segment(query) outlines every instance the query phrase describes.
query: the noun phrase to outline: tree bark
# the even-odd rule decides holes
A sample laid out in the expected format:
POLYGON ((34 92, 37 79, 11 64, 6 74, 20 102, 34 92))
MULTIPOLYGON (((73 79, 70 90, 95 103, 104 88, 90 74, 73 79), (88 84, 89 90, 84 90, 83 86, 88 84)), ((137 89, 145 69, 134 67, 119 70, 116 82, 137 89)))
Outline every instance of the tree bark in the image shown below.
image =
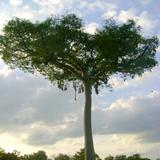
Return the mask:
POLYGON ((87 82, 84 83, 85 91, 85 101, 84 116, 84 132, 85 148, 85 160, 95 160, 95 155, 93 141, 92 135, 92 131, 91 120, 92 122, 91 115, 91 102, 92 104, 91 96, 92 92, 91 94, 91 85, 87 82))

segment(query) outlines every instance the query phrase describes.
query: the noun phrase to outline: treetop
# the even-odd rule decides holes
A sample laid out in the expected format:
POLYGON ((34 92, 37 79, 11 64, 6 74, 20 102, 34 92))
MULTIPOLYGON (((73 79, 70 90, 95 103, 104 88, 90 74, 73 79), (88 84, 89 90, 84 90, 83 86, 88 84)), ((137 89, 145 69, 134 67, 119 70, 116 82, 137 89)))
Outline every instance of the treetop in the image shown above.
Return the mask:
POLYGON ((82 19, 78 18, 75 14, 68 14, 58 17, 50 17, 43 21, 34 23, 25 19, 14 18, 6 24, 3 30, 4 34, 0 36, 0 54, 2 58, 9 66, 13 68, 17 67, 25 71, 32 72, 39 72, 52 82, 57 81, 59 88, 64 89, 67 87, 68 82, 72 81, 75 85, 83 90, 83 83, 88 83, 96 88, 96 92, 98 92, 98 87, 102 85, 108 85, 108 81, 111 75, 119 73, 124 77, 129 76, 133 77, 136 75, 142 75, 147 70, 151 70, 157 63, 155 56, 158 45, 158 37, 145 38, 141 33, 141 28, 132 19, 123 24, 118 24, 113 20, 106 20, 104 26, 98 30, 93 34, 86 33, 84 29, 84 24, 82 23, 82 19))

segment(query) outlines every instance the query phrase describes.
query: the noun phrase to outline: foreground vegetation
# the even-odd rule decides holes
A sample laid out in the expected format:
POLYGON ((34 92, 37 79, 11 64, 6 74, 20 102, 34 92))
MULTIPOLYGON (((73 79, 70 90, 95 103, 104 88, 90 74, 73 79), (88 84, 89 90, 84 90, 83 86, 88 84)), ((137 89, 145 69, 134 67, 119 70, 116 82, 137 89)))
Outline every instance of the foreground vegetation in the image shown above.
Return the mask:
MULTIPOLYGON (((50 159, 49 159, 45 152, 43 151, 39 151, 35 153, 30 154, 26 154, 22 156, 20 153, 21 152, 16 151, 16 150, 11 153, 8 153, 4 151, 4 150, 0 148, 0 160, 53 160, 53 159, 56 160, 84 160, 84 149, 82 149, 78 152, 76 153, 72 156, 71 156, 64 154, 60 154, 55 157, 56 158, 50 159)), ((135 154, 131 156, 122 155, 112 156, 108 156, 103 159, 104 160, 152 160, 148 158, 142 158, 139 154, 135 154)), ((102 160, 96 153, 96 160, 102 160)), ((160 159, 156 159, 159 160, 160 160, 160 159)))

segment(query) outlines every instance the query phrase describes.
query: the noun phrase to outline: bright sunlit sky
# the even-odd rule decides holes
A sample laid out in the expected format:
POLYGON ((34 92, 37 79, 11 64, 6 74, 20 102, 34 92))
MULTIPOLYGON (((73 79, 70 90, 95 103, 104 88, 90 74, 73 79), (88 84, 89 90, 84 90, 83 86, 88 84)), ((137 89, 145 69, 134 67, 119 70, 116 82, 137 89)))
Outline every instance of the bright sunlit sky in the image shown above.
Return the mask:
MULTIPOLYGON (((60 91, 56 87, 52 85, 40 75, 33 75, 17 70, 10 70, 0 59, 0 146, 10 152, 16 149, 22 153, 22 154, 36 152, 44 149, 49 156, 60 153, 73 154, 81 148, 83 148, 83 113, 84 99, 83 95, 78 95, 76 102, 74 99, 74 92, 72 88, 65 92, 60 91)), ((93 93, 93 126, 95 150, 102 158, 108 155, 123 154, 129 155, 135 153, 139 153, 143 156, 147 156, 153 159, 160 157, 160 67, 156 66, 151 72, 147 72, 141 77, 137 77, 132 80, 128 80, 124 82, 119 78, 115 77, 112 78, 113 90, 111 93, 108 89, 103 89, 98 96, 93 93)), ((136 20, 139 25, 143 28, 142 32, 146 36, 156 35, 160 37, 160 0, 0 0, 0 27, 1 29, 8 20, 15 16, 29 19, 33 21, 40 20, 44 20, 47 16, 66 13, 75 13, 84 20, 85 28, 86 32, 94 33, 96 28, 101 26, 106 18, 113 18, 121 23, 125 22, 131 18, 136 20)), ((156 51, 160 53, 160 48, 156 51)), ((159 55, 157 58, 160 60, 159 55)))

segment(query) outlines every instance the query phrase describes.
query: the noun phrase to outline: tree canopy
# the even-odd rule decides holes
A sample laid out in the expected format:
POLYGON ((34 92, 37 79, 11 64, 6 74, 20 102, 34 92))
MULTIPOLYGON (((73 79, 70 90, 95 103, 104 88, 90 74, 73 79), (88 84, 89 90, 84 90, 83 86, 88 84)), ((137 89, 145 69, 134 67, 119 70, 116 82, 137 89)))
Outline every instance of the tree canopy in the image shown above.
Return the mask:
POLYGON ((64 90, 67 89, 68 82, 72 81, 75 87, 79 87, 79 92, 83 91, 83 82, 89 80, 92 86, 94 86, 97 94, 99 85, 108 85, 108 81, 111 75, 119 73, 124 77, 129 76, 133 77, 136 75, 141 75, 144 71, 149 70, 157 64, 155 57, 156 49, 158 45, 158 40, 156 37, 146 38, 140 33, 141 29, 133 20, 129 20, 126 24, 118 24, 113 20, 106 20, 104 26, 99 29, 93 34, 86 33, 84 30, 84 26, 81 19, 73 14, 69 14, 58 17, 51 17, 42 22, 31 23, 31 21, 23 19, 15 18, 9 21, 5 26, 3 30, 4 34, 0 36, 0 53, 4 61, 13 68, 17 67, 25 71, 34 72, 39 72, 52 82, 55 81, 58 83, 58 87, 64 90))

